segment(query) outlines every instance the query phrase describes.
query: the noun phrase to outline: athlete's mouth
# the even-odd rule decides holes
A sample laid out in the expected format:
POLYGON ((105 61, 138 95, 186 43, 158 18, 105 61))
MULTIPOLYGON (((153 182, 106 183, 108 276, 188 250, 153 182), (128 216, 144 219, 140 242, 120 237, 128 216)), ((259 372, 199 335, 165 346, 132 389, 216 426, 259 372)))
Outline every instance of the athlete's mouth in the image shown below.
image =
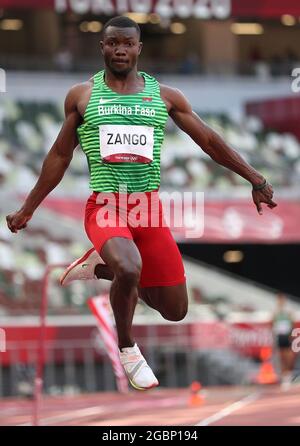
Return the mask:
POLYGON ((119 59, 113 59, 112 62, 116 64, 127 64, 128 62, 127 60, 119 59))

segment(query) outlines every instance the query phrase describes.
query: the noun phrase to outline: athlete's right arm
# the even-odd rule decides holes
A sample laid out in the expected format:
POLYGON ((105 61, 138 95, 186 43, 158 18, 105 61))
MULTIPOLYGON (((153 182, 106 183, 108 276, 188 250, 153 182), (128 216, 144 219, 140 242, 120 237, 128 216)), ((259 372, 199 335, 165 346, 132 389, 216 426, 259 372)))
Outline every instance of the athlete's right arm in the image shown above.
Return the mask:
POLYGON ((76 134, 76 130, 82 119, 77 107, 79 95, 82 89, 82 84, 71 88, 66 97, 65 102, 65 119, 57 138, 47 155, 42 166, 41 172, 36 184, 27 197, 21 209, 11 214, 6 217, 8 227, 11 232, 15 233, 19 230, 25 228, 27 223, 31 218, 35 210, 45 198, 60 182, 73 157, 73 152, 78 143, 76 134))

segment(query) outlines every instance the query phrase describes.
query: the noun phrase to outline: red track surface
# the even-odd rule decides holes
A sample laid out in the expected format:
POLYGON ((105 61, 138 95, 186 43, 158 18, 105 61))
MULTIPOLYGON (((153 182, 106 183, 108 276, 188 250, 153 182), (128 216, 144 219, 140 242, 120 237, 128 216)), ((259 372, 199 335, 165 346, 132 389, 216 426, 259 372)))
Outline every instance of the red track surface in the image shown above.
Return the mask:
MULTIPOLYGON (((115 393, 88 394, 72 397, 43 397, 40 421, 40 425, 99 426, 124 426, 153 425, 157 426, 186 425, 197 425, 226 426, 233 425, 256 426, 264 425, 275 426, 300 425, 300 386, 292 386, 288 390, 278 386, 253 387, 207 388, 201 392, 206 398, 202 405, 191 407, 189 403, 189 389, 161 389, 148 392, 132 392, 128 395, 122 395, 115 393)), ((32 420, 32 402, 27 400, 3 399, 0 403, 0 426, 30 424, 32 420)))

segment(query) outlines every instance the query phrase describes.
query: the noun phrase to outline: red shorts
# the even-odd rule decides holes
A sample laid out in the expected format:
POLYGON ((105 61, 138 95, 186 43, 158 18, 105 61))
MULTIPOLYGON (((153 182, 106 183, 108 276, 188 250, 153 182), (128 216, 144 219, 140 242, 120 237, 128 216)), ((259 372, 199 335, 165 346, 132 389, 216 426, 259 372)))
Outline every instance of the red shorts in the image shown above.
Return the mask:
POLYGON ((142 260, 142 268, 140 282, 140 287, 167 286, 173 286, 185 282, 185 274, 181 254, 168 226, 164 222, 161 202, 157 191, 143 193, 143 201, 128 201, 129 195, 133 198, 134 194, 104 193, 93 192, 86 203, 85 224, 86 233, 97 251, 101 256, 101 250, 106 241, 114 237, 121 237, 130 239, 134 241, 140 253, 142 260))

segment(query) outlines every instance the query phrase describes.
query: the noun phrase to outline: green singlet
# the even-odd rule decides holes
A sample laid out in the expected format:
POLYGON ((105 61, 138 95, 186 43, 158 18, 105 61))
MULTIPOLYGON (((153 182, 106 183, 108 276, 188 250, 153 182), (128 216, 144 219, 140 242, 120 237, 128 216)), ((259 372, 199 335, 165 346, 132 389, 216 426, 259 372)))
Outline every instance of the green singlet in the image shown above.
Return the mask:
POLYGON ((83 122, 77 129, 80 144, 87 158, 90 174, 90 188, 97 192, 118 192, 126 186, 128 193, 150 191, 158 189, 160 184, 160 152, 164 137, 164 130, 168 115, 167 108, 160 95, 160 87, 158 81, 153 77, 144 72, 138 72, 139 75, 143 76, 145 85, 143 91, 133 94, 119 94, 111 90, 105 82, 105 71, 101 70, 93 78, 94 84, 90 99, 85 112, 83 122))

